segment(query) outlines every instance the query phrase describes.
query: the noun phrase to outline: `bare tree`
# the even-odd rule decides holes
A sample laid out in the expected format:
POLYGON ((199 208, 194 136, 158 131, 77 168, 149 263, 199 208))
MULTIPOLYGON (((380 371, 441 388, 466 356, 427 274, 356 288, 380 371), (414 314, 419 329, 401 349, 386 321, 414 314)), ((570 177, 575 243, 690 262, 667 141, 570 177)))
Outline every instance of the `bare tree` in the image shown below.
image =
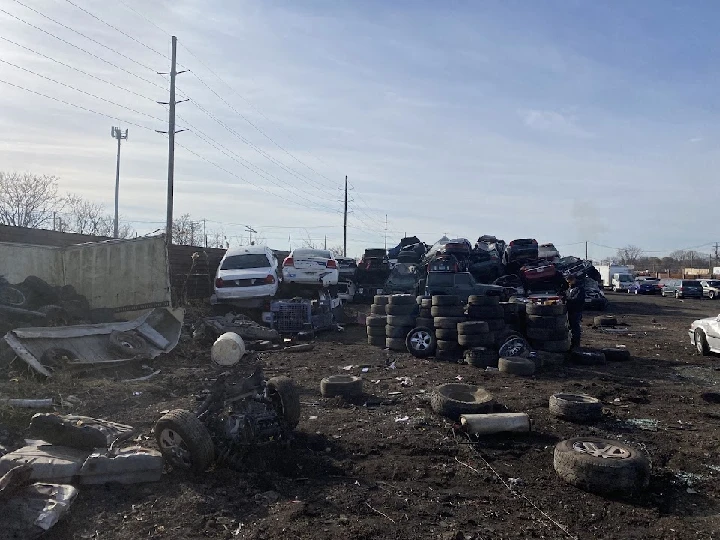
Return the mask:
POLYGON ((344 251, 343 246, 339 245, 335 245, 337 246, 333 246, 329 247, 329 250, 333 253, 335 257, 343 257, 344 255, 343 256, 344 251))
POLYGON ((634 264, 639 259, 643 252, 643 251, 640 247, 633 245, 629 245, 622 248, 618 249, 617 254, 618 259, 621 264, 634 264))
POLYGON ((204 240, 202 237, 202 228, 200 223, 192 220, 190 214, 186 213, 177 218, 173 222, 172 232, 173 238, 173 243, 177 245, 204 246, 204 240))
MULTIPOLYGON (((114 218, 106 212, 103 204, 90 201, 76 194, 69 193, 64 199, 64 209, 61 230, 65 232, 73 232, 81 234, 112 237, 114 232, 114 218)), ((120 218, 118 232, 118 238, 129 238, 135 233, 134 229, 120 218)))
POLYGON ((0 224, 23 227, 35 228, 48 224, 52 218, 53 212, 59 210, 62 205, 62 200, 57 196, 58 186, 58 180, 55 176, 13 172, 0 172, 0 224))

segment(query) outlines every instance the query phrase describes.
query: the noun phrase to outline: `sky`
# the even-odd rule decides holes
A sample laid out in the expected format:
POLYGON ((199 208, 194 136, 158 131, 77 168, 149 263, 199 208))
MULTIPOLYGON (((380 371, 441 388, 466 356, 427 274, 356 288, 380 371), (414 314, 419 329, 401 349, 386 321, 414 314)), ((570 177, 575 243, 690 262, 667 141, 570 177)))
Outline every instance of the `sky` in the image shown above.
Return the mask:
POLYGON ((718 149, 719 35, 716 29, 720 5, 711 1, 674 2, 662 0, 604 1, 320 1, 126 0, 110 3, 97 0, 0 0, 0 169, 58 175, 62 192, 74 192, 113 209, 116 145, 109 132, 112 125, 130 130, 121 152, 120 215, 142 235, 165 227, 168 153, 167 119, 168 75, 171 34, 178 37, 177 99, 177 129, 175 158, 174 215, 188 214, 235 245, 248 241, 247 225, 273 248, 299 247, 305 242, 338 247, 343 241, 343 182, 349 178, 348 255, 358 255, 367 247, 392 246, 407 232, 430 244, 443 235, 474 239, 483 234, 554 242, 563 254, 583 255, 587 240, 591 259, 607 257, 618 247, 634 244, 655 255, 692 247, 707 253, 715 240, 718 149))

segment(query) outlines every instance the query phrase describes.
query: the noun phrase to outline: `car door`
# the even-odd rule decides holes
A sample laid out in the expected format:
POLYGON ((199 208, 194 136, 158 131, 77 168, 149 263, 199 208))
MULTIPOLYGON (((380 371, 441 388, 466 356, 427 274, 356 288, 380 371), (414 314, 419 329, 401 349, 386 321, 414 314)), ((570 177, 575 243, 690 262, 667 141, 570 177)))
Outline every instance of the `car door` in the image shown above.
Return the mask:
POLYGON ((467 273, 459 273, 455 275, 455 294, 460 297, 463 302, 467 302, 468 298, 473 292, 473 281, 471 275, 467 273))
POLYGON ((710 348, 714 351, 720 351, 720 315, 717 317, 707 325, 705 329, 706 339, 710 348))

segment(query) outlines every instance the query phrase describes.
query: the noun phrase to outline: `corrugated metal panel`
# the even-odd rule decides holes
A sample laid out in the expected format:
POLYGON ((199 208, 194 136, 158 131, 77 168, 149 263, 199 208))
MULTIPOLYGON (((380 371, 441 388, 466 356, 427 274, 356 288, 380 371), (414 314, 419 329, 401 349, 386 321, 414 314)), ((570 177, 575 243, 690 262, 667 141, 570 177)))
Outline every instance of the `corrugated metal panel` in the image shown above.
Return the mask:
POLYGON ((209 297, 213 291, 213 282, 220 262, 226 250, 217 248, 201 248, 190 246, 178 246, 172 245, 169 250, 169 261, 173 298, 201 299, 209 297), (198 257, 193 261, 193 253, 198 253, 198 257))

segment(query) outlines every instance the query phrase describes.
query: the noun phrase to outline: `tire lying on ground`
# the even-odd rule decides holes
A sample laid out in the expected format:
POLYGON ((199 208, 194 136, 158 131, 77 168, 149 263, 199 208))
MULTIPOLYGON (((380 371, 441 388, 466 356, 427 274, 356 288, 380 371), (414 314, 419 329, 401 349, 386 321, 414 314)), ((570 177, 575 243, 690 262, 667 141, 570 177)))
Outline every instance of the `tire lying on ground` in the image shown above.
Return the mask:
POLYGON ((384 306, 388 304, 389 302, 390 296, 388 295, 377 295, 375 296, 374 297, 373 304, 379 306, 384 306))
POLYGON ((431 297, 431 306, 460 306, 460 298, 455 295, 435 295, 431 297))
POLYGON ((604 327, 612 327, 618 324, 616 317, 604 315, 595 317, 594 316, 593 323, 595 326, 604 327))
POLYGON ((467 308, 467 315, 473 319, 485 320, 496 319, 504 320, 504 310, 498 305, 485 305, 481 306, 475 305, 469 305, 467 308))
POLYGON ((646 456, 634 448, 616 441, 592 437, 578 437, 559 442, 554 449, 554 467, 558 475, 568 483, 586 491, 599 494, 637 494, 648 486, 650 475, 650 464, 646 456))
POLYGON ((468 299, 468 304, 475 306, 496 306, 500 304, 500 297, 498 296, 474 295, 470 295, 468 299))
POLYGON ((570 358, 572 362, 582 365, 597 365, 606 363, 606 358, 603 352, 586 348, 577 348, 571 352, 570 358))
POLYGON ((629 350, 625 348, 610 347, 608 348, 603 348, 602 351, 607 361, 627 361, 631 359, 631 354, 629 350))
POLYGON ((461 414, 477 414, 492 413, 495 403, 494 397, 481 387, 466 384, 450 383, 438 386, 434 389, 431 395, 431 406, 434 412, 454 420, 457 420, 461 414))
POLYGON ((457 325, 467 320, 465 317, 434 317, 434 324, 435 328, 442 328, 446 329, 457 330, 457 325))
POLYGON ((416 317, 413 315, 388 315, 386 321, 387 319, 387 325, 394 326, 413 327, 416 323, 416 317))
POLYGON ((433 306, 431 309, 431 315, 434 317, 464 317, 465 315, 464 309, 460 306, 433 306))
POLYGON ((359 377, 348 375, 332 375, 322 379, 320 383, 320 389, 322 397, 341 397, 345 399, 350 399, 362 395, 363 391, 363 380, 359 377))
POLYGON ((149 354, 149 345, 140 335, 132 331, 120 332, 122 331, 112 331, 109 337, 108 350, 124 358, 133 357, 141 357, 149 354))
POLYGON ((375 316, 371 315, 371 316, 366 317, 366 327, 384 327, 387 323, 387 316, 375 316))
POLYGON ((385 347, 393 351, 401 352, 402 351, 406 351, 406 338, 393 338, 387 337, 385 340, 385 347))
POLYGON ((419 310, 416 304, 405 304, 399 305, 389 304, 385 306, 385 314, 395 316, 416 316, 419 310))
POLYGON ((437 350, 450 351, 460 351, 460 346, 457 341, 451 340, 439 340, 439 338, 436 342, 436 346, 437 350))
POLYGON ((366 326, 366 330, 367 336, 377 336, 386 337, 386 331, 385 326, 379 327, 366 326))
POLYGON ((602 418, 602 405, 599 400, 590 396, 582 394, 575 394, 560 393, 550 396, 549 403, 549 412, 555 416, 566 420, 578 422, 589 422, 598 420, 602 418))
POLYGON ((518 375, 522 375, 526 376, 535 374, 536 364, 531 360, 519 357, 501 357, 498 361, 498 368, 500 372, 518 375))
POLYGON ((490 330, 487 322, 481 321, 468 321, 466 322, 462 322, 457 324, 457 333, 459 334, 468 335, 485 334, 489 332, 490 330))
POLYGON ((431 328, 423 327, 416 327, 409 332, 406 338, 406 349, 414 356, 420 358, 426 358, 433 355, 436 349, 436 339, 431 328))
POLYGON ((528 338, 543 341, 559 341, 567 339, 569 333, 569 329, 559 329, 537 328, 531 328, 529 327, 526 333, 528 338))
POLYGON ((474 367, 484 368, 489 367, 497 367, 499 358, 497 352, 491 349, 484 347, 473 347, 473 348, 466 350, 464 356, 466 363, 474 367))
POLYGON ((369 345, 379 347, 385 347, 386 345, 386 338, 384 332, 382 336, 368 336, 367 341, 369 345))
POLYGON ((544 316, 559 316, 567 313, 565 304, 543 305, 527 303, 526 306, 526 311, 527 315, 544 316))
POLYGON ((526 318, 528 328, 565 329, 568 327, 568 320, 566 315, 554 316, 543 316, 531 315, 526 318))
POLYGON ((404 341, 408 333, 413 327, 413 325, 405 326, 395 326, 387 325, 385 328, 385 336, 389 338, 393 338, 402 339, 404 343, 404 341))
POLYGON ((431 317, 427 318, 421 317, 417 317, 416 320, 415 325, 419 327, 425 327, 434 328, 434 318, 431 317))
POLYGON ((570 339, 564 339, 566 340, 548 341, 532 340, 531 342, 533 347, 536 349, 548 352, 554 352, 561 353, 570 351, 571 347, 571 343, 570 339))
POLYGON ((391 295, 389 299, 389 305, 410 305, 414 307, 417 306, 417 297, 407 294, 397 294, 395 295, 391 295))
POLYGON ((496 336, 492 331, 485 334, 465 335, 458 335, 457 340, 458 344, 463 347, 490 347, 494 345, 496 336))
POLYGON ((272 403, 278 415, 284 423, 286 427, 292 430, 296 428, 300 420, 301 412, 301 406, 299 394, 297 387, 292 379, 286 376, 279 376, 271 378, 267 381, 265 395, 272 403))
POLYGON ((450 329, 446 329, 440 328, 435 330, 435 337, 440 340, 449 341, 457 341, 458 337, 457 331, 450 329))
POLYGON ((166 462, 176 468, 189 470, 195 473, 202 473, 210 466, 215 457, 214 445, 206 427, 192 412, 180 409, 176 409, 165 414, 155 424, 154 433, 158 446, 166 462))

